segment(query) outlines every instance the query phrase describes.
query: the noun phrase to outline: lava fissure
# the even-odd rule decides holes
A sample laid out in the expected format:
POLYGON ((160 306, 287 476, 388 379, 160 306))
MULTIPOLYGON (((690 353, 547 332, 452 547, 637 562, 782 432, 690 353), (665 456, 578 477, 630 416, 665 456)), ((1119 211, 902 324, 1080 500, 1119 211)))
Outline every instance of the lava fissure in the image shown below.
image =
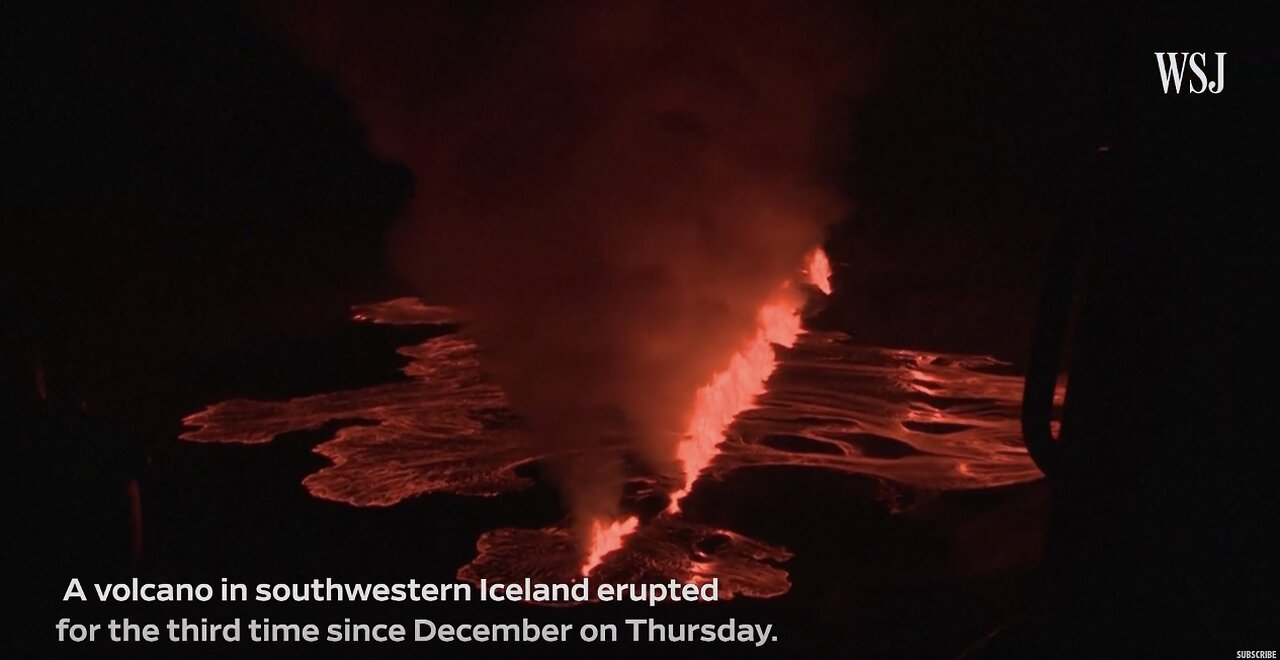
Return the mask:
MULTIPOLYGON (((925 490, 977 489, 1030 481, 1041 476, 1023 449, 1018 431, 1022 379, 995 358, 857 346, 844 333, 799 332, 788 351, 769 350, 772 367, 765 392, 731 420, 732 434, 714 434, 714 454, 700 472, 719 477, 748 466, 806 467, 870 476, 925 490), (770 440, 787 435, 830 450, 770 440)), ((259 444, 296 430, 321 429, 331 420, 359 418, 376 421, 376 425, 342 427, 315 449, 334 463, 306 477, 305 485, 314 496, 358 506, 387 506, 418 495, 439 492, 484 496, 513 492, 533 483, 516 472, 520 466, 552 458, 527 440, 527 431, 513 421, 503 391, 484 376, 475 342, 465 332, 433 337, 399 350, 409 361, 403 369, 408 381, 280 401, 237 400, 218 403, 187 417, 189 441, 259 444)), ((536 529, 498 529, 481 536, 475 559, 457 572, 460 580, 507 580, 527 576, 566 582, 581 578, 585 561, 595 555, 591 576, 616 582, 719 579, 723 596, 772 597, 789 590, 788 573, 777 566, 791 555, 784 549, 666 513, 640 522, 628 517, 600 522, 613 529, 608 543, 585 549, 582 530, 566 525, 536 529)), ((449 314, 411 298, 361 307, 369 322, 414 325, 448 322, 449 314)), ((643 497, 660 496, 659 480, 653 480, 643 497)))

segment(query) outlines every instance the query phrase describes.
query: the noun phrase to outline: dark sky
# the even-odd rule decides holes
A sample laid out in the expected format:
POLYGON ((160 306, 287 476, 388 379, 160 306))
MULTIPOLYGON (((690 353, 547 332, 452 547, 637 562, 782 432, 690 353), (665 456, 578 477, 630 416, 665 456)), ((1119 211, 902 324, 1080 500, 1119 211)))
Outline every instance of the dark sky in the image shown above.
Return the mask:
MULTIPOLYGON (((870 78, 830 138, 848 145, 832 174, 854 207, 828 238, 838 292, 819 320, 869 344, 994 354, 1021 362, 1027 356, 1052 235, 1060 222, 1087 224, 1096 242, 1087 285, 1093 334, 1072 347, 1089 369, 1071 371, 1073 393, 1092 383, 1103 413, 1079 465, 1125 468, 1113 448, 1129 446, 1132 465, 1148 459, 1168 487, 1149 490, 1152 509, 1133 509, 1136 519, 1162 513, 1178 520, 1128 564, 1150 572, 1151 600, 1191 579, 1204 583, 1239 565, 1244 579, 1196 599, 1207 614, 1226 618, 1269 596, 1253 567, 1271 567, 1259 537, 1275 513, 1255 514, 1274 480, 1273 313, 1276 281, 1276 71, 1275 22, 1259 2, 1028 3, 1021 0, 944 1, 867 0, 844 10, 871 44, 870 78), (1228 51, 1228 89, 1219 96, 1164 95, 1159 90, 1154 51, 1228 51), (1196 553, 1170 554, 1186 532, 1196 553)), ((277 34, 233 0, 52 2, 5 11, 3 128, 4 178, 0 179, 0 318, 7 360, 33 343, 62 350, 98 409, 155 435, 157 463, 195 479, 171 510, 185 522, 225 504, 201 490, 225 483, 199 447, 185 472, 172 439, 181 415, 222 397, 291 397, 312 388, 346 387, 349 379, 394 377, 396 356, 349 323, 348 304, 407 291, 388 268, 386 236, 412 197, 415 182, 408 168, 372 152, 368 132, 333 79, 313 68, 277 34)), ((465 73, 468 53, 486 51, 491 27, 504 24, 506 3, 456 0, 439 5, 458 20, 446 65, 465 73)), ((254 499, 265 538, 296 546, 332 529, 315 518, 286 516, 254 499), (286 540, 301 524, 315 529, 286 540)), ((296 480, 278 478, 306 447, 277 443, 256 470, 223 474, 301 496, 296 480)), ((222 537, 199 545, 196 559, 227 556, 222 537)), ((402 550, 398 527, 384 547, 402 550)), ((1098 540, 1099 556, 1112 556, 1114 545, 1098 540)), ((24 491, 9 502, 40 501, 24 491)))
MULTIPOLYGON (((382 241, 414 185, 406 168, 370 153, 363 128, 335 87, 235 3, 209 0, 179 4, 162 2, 42 3, 20 22, 6 103, 5 160, 17 166, 4 182, 6 299, 22 326, 69 328, 75 344, 87 338, 118 350, 147 351, 168 343, 183 351, 215 350, 245 338, 304 331, 318 312, 389 288, 382 241)), ((974 3, 869 3, 849 10, 875 43, 874 81, 849 108, 847 164, 841 175, 856 209, 830 240, 841 292, 825 319, 872 343, 993 351, 1015 358, 1023 354, 1054 209, 1097 144, 1109 140, 1160 147, 1147 152, 1241 167, 1264 149, 1244 126, 1269 124, 1275 108, 1262 94, 1275 57, 1257 22, 1216 7, 1154 5, 1147 10, 1067 6, 1048 12, 1001 0, 974 3), (1230 98, 1157 98, 1153 49, 1230 50, 1230 98)))
POLYGON ((309 70, 274 41, 250 28, 236 7, 228 3, 107 3, 50 3, 24 23, 15 70, 20 77, 6 109, 16 114, 5 139, 18 174, 5 180, 7 215, 16 220, 5 242, 18 271, 5 295, 21 302, 17 308, 55 324, 90 319, 104 328, 136 329, 132 319, 218 333, 236 326, 222 321, 242 314, 244 305, 263 307, 271 300, 345 298, 380 276, 382 234, 412 185, 405 171, 366 152, 362 130, 330 83, 309 70))

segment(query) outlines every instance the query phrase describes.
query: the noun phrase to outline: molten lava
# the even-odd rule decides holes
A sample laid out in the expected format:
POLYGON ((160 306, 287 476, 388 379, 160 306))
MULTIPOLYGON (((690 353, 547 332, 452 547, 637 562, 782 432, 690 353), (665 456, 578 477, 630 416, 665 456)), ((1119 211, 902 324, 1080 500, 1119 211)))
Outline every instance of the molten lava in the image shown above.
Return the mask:
MULTIPOLYGON (((1019 418, 1023 381, 1008 364, 989 356, 945 354, 861 346, 840 332, 801 331, 797 309, 807 287, 782 284, 758 314, 758 328, 747 343, 697 394, 686 443, 678 448, 685 471, 673 501, 677 504, 699 476, 725 477, 747 467, 786 466, 873 477, 911 492, 981 489, 1030 481, 1042 477, 1020 441, 1019 418), (774 343, 792 346, 775 352, 774 343)), ((372 386, 274 401, 235 399, 218 403, 185 417, 184 441, 259 444, 301 431, 321 436, 313 450, 331 463, 302 480, 312 496, 362 507, 385 507, 434 492, 483 497, 515 492, 535 484, 518 469, 557 456, 532 444, 509 407, 505 393, 483 372, 480 348, 451 310, 406 298, 359 306, 352 312, 363 322, 435 328, 427 339, 397 349, 407 359, 402 378, 372 386)), ((697 520, 688 512, 645 520, 602 518, 585 529, 561 523, 539 528, 502 527, 480 535, 475 559, 457 571, 460 581, 513 581, 533 574, 567 582, 586 573, 614 583, 719 579, 723 595, 768 598, 786 593, 791 587, 787 571, 778 565, 792 558, 789 551, 697 520)), ((669 481, 654 475, 639 475, 632 484, 642 493, 673 489, 669 481)), ((821 258, 812 253, 806 260, 806 283, 822 290, 821 258)))
POLYGON ((679 502, 688 493, 697 477, 713 460, 727 428, 737 415, 751 407, 757 396, 765 392, 765 384, 777 365, 772 345, 792 346, 801 331, 800 318, 795 304, 788 301, 789 288, 785 283, 780 290, 782 302, 772 302, 760 308, 757 318, 757 330, 747 346, 734 355, 726 369, 714 375, 709 383, 698 390, 694 410, 685 437, 677 448, 677 457, 684 469, 684 483, 671 497, 668 511, 679 511, 679 502))
MULTIPOLYGON (((757 397, 765 392, 767 381, 777 367, 773 344, 790 348, 802 332, 798 304, 788 281, 780 286, 775 300, 763 306, 758 312, 756 333, 747 346, 734 355, 726 369, 714 375, 711 381, 697 392, 693 414, 683 441, 678 445, 677 456, 684 470, 684 484, 672 494, 668 510, 673 513, 679 512, 679 503, 688 493, 697 477, 714 460, 727 429, 737 416, 753 406, 757 397)), ((826 294, 831 293, 829 260, 822 248, 816 248, 809 257, 806 272, 811 283, 826 294)))
POLYGON ((597 520, 592 521, 586 549, 586 557, 581 573, 585 577, 597 566, 602 562, 605 556, 621 548, 625 538, 635 532, 638 525, 638 519, 632 516, 621 520, 616 520, 607 524, 597 520))
POLYGON ((825 251, 820 248, 815 250, 810 255, 806 269, 809 283, 813 285, 828 296, 832 293, 831 276, 831 266, 825 251))
MULTIPOLYGON (((788 280, 779 285, 775 298, 757 311, 757 330, 745 347, 733 355, 726 369, 713 375, 709 383, 700 388, 696 394, 693 412, 683 439, 677 447, 677 456, 683 471, 683 485, 671 494, 668 512, 678 513, 680 501, 688 494, 694 482, 719 452, 719 447, 729 426, 739 414, 753 406, 757 397, 766 391, 766 382, 777 367, 773 344, 791 348, 802 331, 797 299, 788 280)), ((592 521, 582 573, 586 575, 599 564, 605 555, 621 548, 625 536, 634 532, 637 522, 634 517, 620 522, 604 523, 598 520, 592 521)), ((810 257, 807 272, 814 285, 829 294, 829 263, 824 252, 818 247, 810 257)))

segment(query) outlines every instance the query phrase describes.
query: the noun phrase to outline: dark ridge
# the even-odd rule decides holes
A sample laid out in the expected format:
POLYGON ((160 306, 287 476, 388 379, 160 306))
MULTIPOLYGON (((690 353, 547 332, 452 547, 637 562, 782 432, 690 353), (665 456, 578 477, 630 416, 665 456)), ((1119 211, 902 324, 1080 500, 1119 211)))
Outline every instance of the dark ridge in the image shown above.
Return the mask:
POLYGON ((996 402, 994 399, 988 398, 950 397, 937 396, 919 393, 912 393, 907 396, 908 400, 927 404, 939 410, 947 410, 955 406, 972 405, 991 405, 996 402))
POLYGON ((716 533, 704 537, 697 540, 694 547, 699 554, 707 556, 711 556, 723 549, 729 544, 730 540, 727 535, 716 533))
POLYGON ((395 351, 398 347, 420 343, 431 337, 449 334, 454 326, 398 326, 345 322, 333 327, 331 332, 319 336, 302 338, 286 337, 257 343, 214 358, 195 360, 188 367, 191 381, 199 384, 199 388, 223 398, 281 399, 365 387, 408 379, 401 371, 409 359, 395 351))
POLYGON ((900 458, 922 454, 922 452, 907 444, 895 439, 868 433, 849 433, 840 438, 847 442, 858 447, 866 457, 875 458, 900 458))
POLYGON ((838 455, 842 453, 839 449, 828 443, 801 436, 777 434, 773 434, 762 437, 761 443, 768 447, 784 451, 812 454, 819 454, 838 455))
POLYGON ((910 430, 941 435, 953 433, 974 428, 970 425, 949 423, 930 422, 904 421, 901 426, 910 430))

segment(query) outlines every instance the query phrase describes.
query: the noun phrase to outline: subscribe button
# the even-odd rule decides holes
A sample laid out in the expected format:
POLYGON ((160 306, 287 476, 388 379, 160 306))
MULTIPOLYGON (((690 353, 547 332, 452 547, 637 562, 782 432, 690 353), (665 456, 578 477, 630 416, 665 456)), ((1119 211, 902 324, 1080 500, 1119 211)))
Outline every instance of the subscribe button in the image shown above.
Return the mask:
POLYGON ((1248 650, 1246 651, 1237 651, 1235 657, 1238 659, 1274 659, 1277 657, 1276 650, 1248 650))

